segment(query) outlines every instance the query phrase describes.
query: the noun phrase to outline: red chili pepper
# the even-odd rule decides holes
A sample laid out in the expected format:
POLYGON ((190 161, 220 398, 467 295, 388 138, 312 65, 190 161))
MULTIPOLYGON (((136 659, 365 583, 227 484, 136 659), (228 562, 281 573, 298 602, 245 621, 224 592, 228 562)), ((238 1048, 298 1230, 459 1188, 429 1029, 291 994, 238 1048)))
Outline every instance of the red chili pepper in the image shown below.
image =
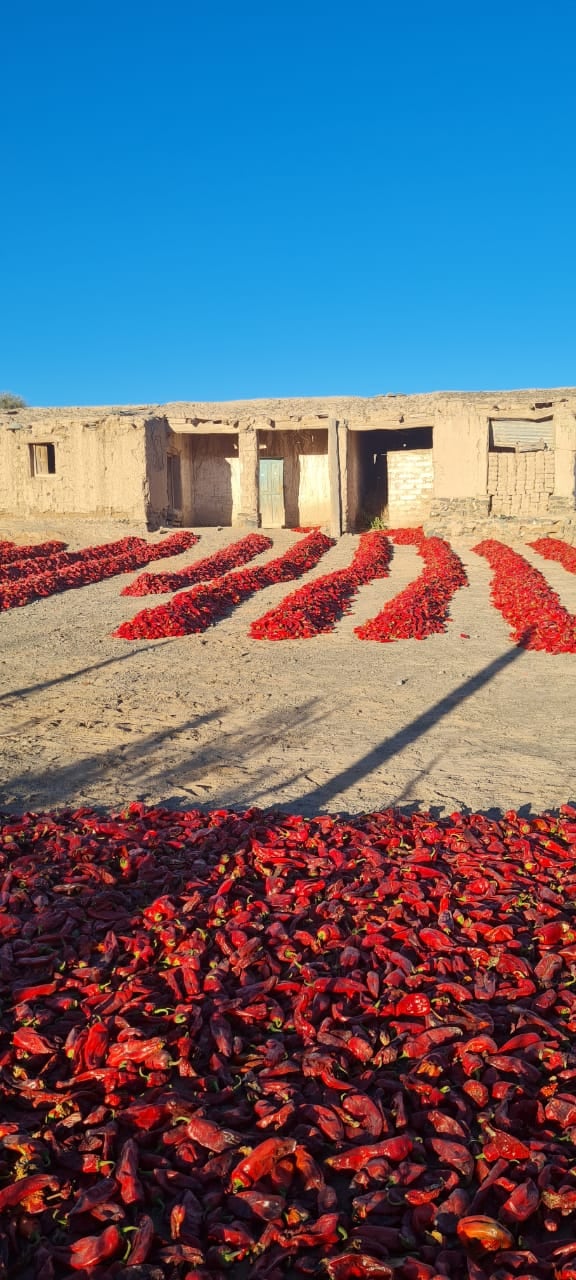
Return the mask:
POLYGON ((153 1220, 147 1215, 143 1215, 139 1220, 137 1229, 131 1238, 131 1246, 128 1261, 128 1266, 139 1266, 146 1263, 154 1240, 155 1232, 153 1220))
POLYGON ((104 1063, 109 1042, 109 1034, 107 1026, 103 1023, 95 1023, 89 1028, 87 1037, 82 1050, 82 1058, 85 1069, 90 1070, 100 1066, 104 1063))
POLYGON ((489 1161, 503 1158, 509 1160, 519 1160, 530 1159, 531 1153, 530 1148, 512 1135, 498 1130, 494 1130, 491 1139, 484 1147, 483 1154, 485 1159, 489 1161))
POLYGON ((58 1180, 51 1176, 40 1174, 33 1174, 17 1180, 0 1189, 0 1211, 14 1207, 47 1190, 56 1191, 58 1187, 58 1180))
POLYGON ((230 1147, 239 1146, 243 1140, 240 1136, 229 1130, 221 1129, 218 1125, 199 1116, 194 1116, 187 1122, 186 1133, 191 1140, 214 1152, 223 1152, 230 1147))
POLYGON ((341 1116, 352 1117, 358 1124, 360 1129, 374 1138, 380 1137, 384 1128, 384 1118, 382 1112, 374 1102, 366 1095, 349 1093, 343 1100, 341 1116))
POLYGON ((267 1195, 258 1191, 239 1191, 232 1199, 231 1206, 233 1210, 239 1203, 240 1211, 246 1209, 250 1214, 268 1222, 280 1222, 285 1205, 284 1199, 280 1196, 267 1195))
POLYGON ((127 1064, 134 1064, 138 1065, 146 1062, 148 1058, 162 1051, 164 1046, 164 1040, 159 1037, 138 1039, 134 1038, 112 1045, 109 1050, 107 1058, 107 1065, 111 1068, 121 1068, 127 1064))
POLYGON ((411 1016, 415 1015, 425 1017, 429 1015, 431 1011, 431 1006, 429 998, 423 993, 414 993, 401 998, 395 1008, 395 1014, 402 1016, 406 1015, 411 1016))
POLYGON ((527 1221, 537 1210, 540 1200, 540 1192, 533 1180, 529 1179, 517 1185, 501 1206, 500 1211, 502 1215, 508 1222, 515 1223, 527 1221))
POLYGON ((52 1055, 54 1052, 54 1046, 44 1037, 40 1035, 31 1028, 18 1028, 14 1033, 13 1040, 15 1048, 23 1050, 28 1054, 33 1055, 52 1055))
POLYGON ((462 1173, 467 1178, 471 1178, 474 1172, 474 1159, 467 1148, 459 1143, 437 1138, 433 1138, 428 1141, 442 1164, 446 1164, 462 1173))
POLYGON ((125 1204, 129 1204, 144 1200, 144 1191, 138 1177, 139 1152, 136 1142, 132 1139, 128 1139, 123 1146, 115 1170, 114 1176, 119 1184, 121 1197, 125 1204))
POLYGON ((232 1171, 230 1178, 232 1189, 236 1191, 250 1187, 268 1174, 280 1160, 296 1151, 297 1143, 292 1139, 270 1138, 257 1145, 251 1153, 236 1165, 232 1171))
POLYGON ((514 1238, 510 1232, 493 1218, 476 1215, 462 1218, 457 1226, 457 1235, 473 1258, 487 1254, 513 1248, 514 1244, 514 1238))
POLYGON ((333 1109, 316 1104, 308 1104, 301 1109, 303 1118, 317 1126, 324 1135, 332 1142, 341 1142, 344 1137, 344 1127, 338 1114, 333 1109))
POLYGON ((360 1280, 364 1277, 374 1277, 378 1280, 393 1280, 393 1270, 384 1262, 366 1254, 350 1252, 331 1259, 323 1259, 322 1265, 330 1280, 360 1280))
POLYGON ((90 1271, 120 1252, 123 1244, 122 1237, 117 1227, 111 1226, 106 1228, 100 1235, 87 1236, 75 1241, 69 1246, 68 1257, 68 1264, 74 1270, 90 1271))
POLYGON ((383 1140, 372 1145, 362 1145, 333 1157, 329 1157, 324 1163, 337 1172, 358 1169, 374 1158, 380 1157, 399 1162, 407 1158, 413 1150, 413 1141, 407 1136, 404 1135, 383 1140))

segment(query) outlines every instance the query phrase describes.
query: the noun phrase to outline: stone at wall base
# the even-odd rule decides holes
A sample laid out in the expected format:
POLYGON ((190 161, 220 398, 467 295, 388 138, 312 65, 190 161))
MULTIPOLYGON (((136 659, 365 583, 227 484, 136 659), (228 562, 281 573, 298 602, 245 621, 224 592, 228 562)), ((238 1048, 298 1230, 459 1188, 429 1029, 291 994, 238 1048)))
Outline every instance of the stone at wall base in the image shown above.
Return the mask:
POLYGON ((239 513, 234 519, 232 523, 233 527, 251 529, 256 529, 260 527, 260 516, 251 514, 239 513))
POLYGON ((571 518, 576 521, 575 499, 574 498, 555 495, 551 495, 548 500, 548 509, 551 515, 566 516, 564 517, 571 518))
POLYGON ((576 513, 572 512, 568 518, 556 518, 550 513, 532 518, 522 515, 515 517, 489 516, 484 519, 452 519, 448 517, 431 519, 424 523, 424 531, 429 536, 440 536, 446 538, 472 538, 476 541, 491 538, 507 543, 529 542, 541 537, 551 536, 565 541, 572 545, 576 545, 576 513))
POLYGON ((433 499, 430 510, 430 519, 456 517, 462 519, 474 518, 481 519, 488 516, 490 511, 490 497, 477 497, 450 499, 433 499))

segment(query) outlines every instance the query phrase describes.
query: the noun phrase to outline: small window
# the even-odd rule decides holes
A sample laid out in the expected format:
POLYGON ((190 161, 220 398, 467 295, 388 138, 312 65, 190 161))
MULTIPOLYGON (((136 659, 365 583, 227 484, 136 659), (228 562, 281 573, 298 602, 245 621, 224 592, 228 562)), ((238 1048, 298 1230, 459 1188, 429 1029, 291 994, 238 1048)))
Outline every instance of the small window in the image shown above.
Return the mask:
POLYGON ((55 447, 53 443, 29 444, 30 466, 30 472, 32 476, 54 475, 56 470, 55 463, 55 447))

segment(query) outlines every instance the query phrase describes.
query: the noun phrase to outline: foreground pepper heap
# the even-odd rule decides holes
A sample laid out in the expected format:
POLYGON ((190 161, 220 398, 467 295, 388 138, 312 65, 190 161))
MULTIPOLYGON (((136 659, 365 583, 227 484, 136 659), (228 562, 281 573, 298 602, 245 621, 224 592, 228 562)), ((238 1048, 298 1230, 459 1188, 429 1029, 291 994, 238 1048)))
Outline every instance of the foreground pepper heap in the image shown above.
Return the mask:
POLYGON ((6 1276, 50 1280, 77 1273, 142 1280, 309 1276, 359 1277, 575 1280, 576 1272, 576 926, 576 808, 526 821, 511 812, 498 822, 455 814, 443 821, 388 812, 349 820, 246 813, 177 813, 132 806, 122 816, 106 818, 87 811, 0 819, 0 1000, 0 1255, 6 1276))

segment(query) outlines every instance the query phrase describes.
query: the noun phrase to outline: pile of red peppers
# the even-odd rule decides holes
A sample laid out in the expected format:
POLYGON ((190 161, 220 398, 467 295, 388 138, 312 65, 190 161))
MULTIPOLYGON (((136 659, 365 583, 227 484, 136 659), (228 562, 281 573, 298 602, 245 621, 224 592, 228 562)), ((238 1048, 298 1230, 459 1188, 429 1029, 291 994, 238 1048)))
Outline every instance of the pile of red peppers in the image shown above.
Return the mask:
POLYGON ((532 548, 545 559, 558 562, 570 573, 576 574, 576 547, 569 544, 563 540, 550 537, 542 537, 528 544, 532 548))
POLYGON ((275 608, 269 611, 251 625, 250 634, 253 638, 275 640, 307 638, 334 630, 336 622, 346 613, 350 612, 352 603, 360 587, 377 578, 388 576, 392 550, 389 538, 383 533, 376 531, 362 534, 350 567, 318 578, 289 595, 275 608))
POLYGON ((257 592, 284 581, 290 581, 302 576, 315 566, 330 547, 334 545, 333 539, 318 531, 313 531, 282 555, 260 566, 228 573, 206 585, 199 584, 191 590, 181 592, 166 604, 142 610, 118 628, 114 635, 126 639, 155 639, 168 636, 180 636, 204 631, 225 617, 238 605, 257 592))
POLYGON ((124 588, 121 594, 125 596, 141 596, 176 592, 200 582, 214 579, 246 563, 270 548, 273 544, 271 538, 258 534, 250 534, 240 540, 209 556, 196 561, 184 568, 171 573, 162 573, 156 574, 144 573, 124 588))
POLYGON ((0 566, 4 567, 12 561, 35 557, 51 556, 65 549, 67 543, 57 540, 51 540, 43 543, 23 545, 16 544, 12 541, 0 541, 0 566))
POLYGON ((179 531, 153 544, 141 538, 127 537, 112 543, 89 547, 77 552, 68 552, 61 549, 63 544, 49 543, 34 547, 17 547, 17 557, 8 550, 0 554, 0 611, 27 604, 34 600, 93 583, 142 567, 152 561, 179 554, 198 542, 198 536, 188 531, 179 531))
MULTIPOLYGON (((551 654, 576 653, 576 617, 565 609, 556 593, 541 573, 520 554, 498 540, 488 538, 472 548, 477 554, 486 558, 494 572, 491 588, 491 600, 511 627, 511 637, 517 645, 527 650, 544 651, 551 654)), ((553 545, 547 548, 547 559, 560 559, 560 555, 550 554, 557 544, 553 540, 545 539, 553 545)), ((573 550, 565 544, 558 543, 569 551, 573 550)), ((540 545, 535 548, 542 553, 540 545)))
POLYGON ((10 1280, 60 1280, 77 1275, 135 1280, 273 1280, 302 1276, 409 1280, 575 1280, 576 1271, 576 808, 525 820, 511 811, 497 821, 456 813, 442 820, 390 811, 346 819, 281 814, 148 810, 134 804, 117 817, 82 811, 0 818, 0 1269, 10 1280))
POLYGON ((446 631, 451 601, 456 591, 467 584, 467 577, 462 562, 446 541, 438 537, 426 537, 422 528, 388 531, 388 536, 396 544, 413 545, 424 561, 424 568, 417 579, 386 604, 378 615, 354 629, 360 639, 387 642, 403 639, 424 639, 432 634, 446 631))

